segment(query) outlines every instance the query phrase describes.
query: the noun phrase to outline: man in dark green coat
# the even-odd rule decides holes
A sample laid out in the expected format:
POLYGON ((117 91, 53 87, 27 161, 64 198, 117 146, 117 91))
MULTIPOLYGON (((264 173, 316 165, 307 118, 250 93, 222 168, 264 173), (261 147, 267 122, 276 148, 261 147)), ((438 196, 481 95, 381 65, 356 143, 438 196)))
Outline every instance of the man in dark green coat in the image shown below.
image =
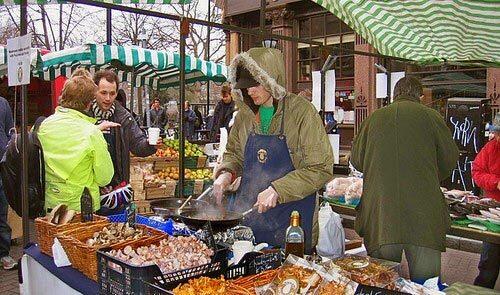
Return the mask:
POLYGON ((400 262, 403 249, 409 264, 411 280, 422 280, 440 275, 441 259, 441 252, 445 251, 445 236, 450 224, 449 214, 440 187, 440 182, 450 175, 457 162, 459 153, 449 130, 440 114, 432 109, 420 104, 419 100, 422 95, 422 85, 415 77, 405 77, 396 84, 394 93, 395 101, 390 105, 376 111, 364 121, 353 145, 351 161, 355 168, 364 173, 364 183, 362 200, 359 206, 355 227, 359 235, 363 237, 369 256, 400 262))

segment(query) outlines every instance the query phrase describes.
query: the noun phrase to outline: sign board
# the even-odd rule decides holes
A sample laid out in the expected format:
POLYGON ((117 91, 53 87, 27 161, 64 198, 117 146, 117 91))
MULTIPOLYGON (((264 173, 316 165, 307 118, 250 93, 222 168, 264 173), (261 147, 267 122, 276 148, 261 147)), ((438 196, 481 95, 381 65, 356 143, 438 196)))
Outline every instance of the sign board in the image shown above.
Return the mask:
POLYGON ((328 134, 329 141, 333 151, 334 159, 334 164, 339 164, 340 144, 340 135, 338 134, 328 134))
MULTIPOLYGON (((387 75, 384 73, 377 73, 376 76, 376 98, 385 98, 387 95, 387 75)), ((396 84, 401 78, 405 77, 405 72, 392 72, 391 75, 391 98, 393 98, 394 90, 396 84)))
POLYGON ((457 162, 457 165, 448 179, 444 181, 442 185, 449 189, 458 189, 466 191, 476 191, 477 189, 472 179, 471 171, 473 162, 476 156, 487 141, 485 134, 486 122, 490 121, 487 115, 489 112, 486 98, 451 98, 447 100, 446 117, 446 122, 451 132, 453 138, 460 152, 460 156, 457 162))
POLYGON ((398 295, 407 294, 409 293, 404 293, 376 287, 359 284, 354 294, 357 295, 398 295))
MULTIPOLYGON (((336 85, 335 74, 335 70, 328 70, 325 75, 325 112, 331 112, 335 111, 335 95, 336 85)), ((319 112, 321 109, 321 71, 312 71, 313 86, 312 97, 312 102, 315 107, 319 112)))
POLYGON ((30 79, 31 49, 31 33, 26 35, 10 39, 7 40, 7 51, 8 73, 8 82, 9 86, 26 85, 30 83, 30 79))

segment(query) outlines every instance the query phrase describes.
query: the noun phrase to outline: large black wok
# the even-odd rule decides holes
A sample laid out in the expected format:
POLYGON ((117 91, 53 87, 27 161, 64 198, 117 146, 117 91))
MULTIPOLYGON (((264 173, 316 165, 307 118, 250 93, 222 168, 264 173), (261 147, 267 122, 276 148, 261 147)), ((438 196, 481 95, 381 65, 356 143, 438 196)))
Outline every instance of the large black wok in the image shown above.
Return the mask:
MULTIPOLYGON (((168 198, 168 199, 152 201, 150 204, 152 211, 157 215, 163 217, 161 218, 166 218, 175 217, 179 215, 179 209, 186 199, 176 198, 168 198)), ((185 205, 184 209, 197 209, 206 208, 209 204, 208 202, 201 200, 189 200, 185 205)))
POLYGON ((225 211, 214 209, 199 209, 195 208, 187 209, 185 208, 179 212, 179 216, 183 223, 189 227, 196 230, 202 228, 210 220, 213 232, 222 232, 227 230, 240 224, 244 217, 242 213, 231 211, 225 211))

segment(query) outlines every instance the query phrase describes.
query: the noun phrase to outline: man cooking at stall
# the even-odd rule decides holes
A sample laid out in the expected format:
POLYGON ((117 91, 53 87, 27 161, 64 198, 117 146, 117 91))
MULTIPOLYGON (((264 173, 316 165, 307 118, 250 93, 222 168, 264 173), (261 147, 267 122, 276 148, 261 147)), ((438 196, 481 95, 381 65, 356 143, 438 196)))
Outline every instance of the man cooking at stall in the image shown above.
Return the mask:
POLYGON ((245 219, 244 224, 252 228, 257 243, 266 242, 272 245, 285 246, 285 233, 289 223, 291 211, 298 210, 301 215, 301 225, 305 233, 305 252, 310 253, 318 238, 318 225, 317 221, 318 203, 316 191, 323 187, 333 176, 333 152, 323 125, 316 109, 307 99, 287 92, 285 88, 285 71, 283 55, 279 50, 268 48, 252 48, 247 52, 239 54, 231 63, 229 80, 233 86, 233 94, 240 109, 230 133, 223 159, 215 174, 214 195, 220 204, 228 187, 237 177, 241 176, 241 184, 232 203, 229 199, 230 209, 240 212, 256 207, 245 219))

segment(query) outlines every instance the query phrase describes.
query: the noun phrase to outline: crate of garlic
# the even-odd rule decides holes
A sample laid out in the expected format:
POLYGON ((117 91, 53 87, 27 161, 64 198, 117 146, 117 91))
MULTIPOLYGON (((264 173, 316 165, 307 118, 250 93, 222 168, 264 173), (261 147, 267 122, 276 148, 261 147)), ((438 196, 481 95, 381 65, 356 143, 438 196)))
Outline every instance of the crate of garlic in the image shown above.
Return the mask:
POLYGON ((196 277, 203 276, 217 277, 224 273, 227 266, 227 248, 219 245, 213 249, 194 236, 168 236, 162 240, 151 243, 145 241, 115 249, 108 248, 98 251, 99 285, 102 292, 108 294, 147 294, 152 286, 156 286, 166 289, 171 289, 184 282, 196 277))

